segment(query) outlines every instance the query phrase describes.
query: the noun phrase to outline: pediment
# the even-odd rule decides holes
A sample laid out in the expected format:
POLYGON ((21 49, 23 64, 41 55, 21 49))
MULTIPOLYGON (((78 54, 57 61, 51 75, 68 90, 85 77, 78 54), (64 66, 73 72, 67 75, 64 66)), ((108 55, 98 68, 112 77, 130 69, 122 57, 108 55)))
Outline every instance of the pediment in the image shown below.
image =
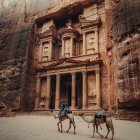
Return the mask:
POLYGON ((94 20, 88 20, 82 15, 80 15, 79 18, 80 24, 81 22, 81 28, 83 28, 81 29, 90 27, 95 26, 99 26, 101 23, 101 18, 99 16, 94 20))
POLYGON ((91 65, 92 64, 93 65, 101 63, 101 60, 96 60, 92 61, 88 60, 80 61, 82 60, 76 60, 68 58, 62 58, 64 59, 60 59, 57 61, 53 62, 50 64, 46 66, 37 68, 37 71, 44 71, 56 69, 70 68, 73 67, 82 66, 91 65))
POLYGON ((53 63, 49 65, 48 64, 48 68, 57 68, 66 67, 75 66, 83 64, 86 64, 87 62, 88 61, 84 61, 72 60, 68 58, 63 58, 65 59, 62 59, 57 62, 53 63))
POLYGON ((84 65, 91 63, 91 61, 87 60, 83 61, 77 60, 73 60, 69 58, 65 58, 61 59, 57 61, 53 62, 50 64, 46 66, 38 68, 38 71, 44 71, 52 69, 64 68, 77 66, 84 65))
POLYGON ((49 37, 50 36, 54 36, 55 37, 57 35, 56 30, 54 26, 50 26, 49 29, 50 30, 47 30, 39 34, 39 37, 42 38, 49 37))

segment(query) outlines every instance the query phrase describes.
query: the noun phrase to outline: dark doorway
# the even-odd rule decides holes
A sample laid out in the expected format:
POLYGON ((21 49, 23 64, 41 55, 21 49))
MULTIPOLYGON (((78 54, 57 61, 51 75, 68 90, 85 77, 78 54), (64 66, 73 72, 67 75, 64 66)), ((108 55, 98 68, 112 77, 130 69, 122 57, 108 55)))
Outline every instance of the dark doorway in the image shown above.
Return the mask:
POLYGON ((51 84, 50 97, 50 109, 54 109, 55 107, 55 96, 56 82, 56 76, 54 75, 55 76, 51 76, 51 84))
POLYGON ((76 83, 76 105, 78 109, 81 109, 82 107, 82 74, 80 71, 78 74, 77 72, 76 83))
POLYGON ((68 106, 71 106, 71 86, 69 86, 68 89, 68 106))

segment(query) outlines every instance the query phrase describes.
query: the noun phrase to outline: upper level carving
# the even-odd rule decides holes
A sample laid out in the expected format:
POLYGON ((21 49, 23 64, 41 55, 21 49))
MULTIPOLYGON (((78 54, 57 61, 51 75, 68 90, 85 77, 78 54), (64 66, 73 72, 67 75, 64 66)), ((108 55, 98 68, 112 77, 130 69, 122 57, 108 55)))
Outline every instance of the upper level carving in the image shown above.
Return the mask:
POLYGON ((38 28, 39 40, 40 44, 38 54, 39 54, 38 61, 42 63, 42 62, 46 62, 55 61, 64 58, 70 58, 77 59, 79 56, 79 59, 82 58, 82 60, 86 60, 90 54, 89 58, 90 60, 91 56, 99 53, 99 28, 101 24, 101 19, 98 14, 97 11, 97 6, 98 5, 94 4, 95 14, 91 19, 86 17, 85 13, 90 9, 86 9, 83 13, 79 13, 75 15, 77 16, 72 15, 64 18, 65 17, 57 18, 51 18, 44 21, 42 23, 38 28), (85 59, 80 56, 86 56, 85 59))

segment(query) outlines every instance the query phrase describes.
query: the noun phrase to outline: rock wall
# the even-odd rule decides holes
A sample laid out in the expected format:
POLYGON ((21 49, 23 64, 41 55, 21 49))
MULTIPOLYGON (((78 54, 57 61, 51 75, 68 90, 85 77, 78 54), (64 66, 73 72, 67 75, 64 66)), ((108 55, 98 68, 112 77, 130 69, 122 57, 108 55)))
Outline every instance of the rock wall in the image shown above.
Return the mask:
POLYGON ((140 55, 140 5, 140 1, 138 0, 132 1, 134 0, 120 0, 120 1, 117 6, 114 10, 113 15, 113 23, 111 32, 112 36, 111 43, 112 47, 109 51, 111 55, 110 54, 111 68, 111 76, 110 80, 113 84, 111 85, 112 91, 112 108, 124 109, 128 109, 139 110, 140 108, 140 55))
POLYGON ((33 54, 29 53, 33 42, 32 38, 31 40, 32 29, 34 21, 34 16, 39 12, 46 9, 50 6, 52 5, 53 1, 35 0, 25 1, 9 0, 3 1, 5 0, 1 0, 0 3, 0 110, 5 107, 12 108, 10 109, 16 110, 20 109, 23 110, 27 110, 28 105, 28 101, 26 104, 26 100, 30 100, 27 95, 28 95, 28 84, 31 72, 31 66, 30 57, 31 59, 33 54))

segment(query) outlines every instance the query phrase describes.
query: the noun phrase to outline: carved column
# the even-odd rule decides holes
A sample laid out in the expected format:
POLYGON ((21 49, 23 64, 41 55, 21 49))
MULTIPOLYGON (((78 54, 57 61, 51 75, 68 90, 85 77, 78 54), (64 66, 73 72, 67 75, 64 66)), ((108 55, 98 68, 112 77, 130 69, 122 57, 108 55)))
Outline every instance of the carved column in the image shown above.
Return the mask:
POLYGON ((72 108, 74 109, 76 106, 76 73, 74 71, 72 74, 72 108))
POLYGON ((64 47, 65 41, 66 40, 62 39, 62 57, 64 57, 64 47))
POLYGON ((101 96, 100 83, 100 70, 96 70, 95 73, 96 71, 96 84, 97 98, 97 106, 100 107, 101 107, 101 96))
POLYGON ((56 90, 55 103, 55 109, 59 109, 59 105, 60 97, 60 80, 61 76, 62 75, 58 74, 56 76, 56 90))
POLYGON ((70 58, 73 54, 73 37, 70 37, 70 58))
POLYGON ((50 43, 49 54, 49 60, 53 59, 52 58, 52 52, 53 44, 52 40, 48 43, 50 43))
POLYGON ((38 53, 40 54, 38 54, 39 58, 39 63, 42 59, 42 43, 40 41, 39 45, 39 49, 38 53))
POLYGON ((83 77, 82 82, 83 84, 82 83, 83 88, 82 92, 83 100, 83 109, 87 108, 87 74, 85 70, 83 73, 82 71, 82 77, 83 77))
POLYGON ((51 78, 49 74, 47 77, 47 90, 46 94, 45 98, 46 96, 45 105, 45 109, 48 110, 49 109, 50 99, 50 90, 51 82, 51 78))
POLYGON ((83 36, 83 55, 87 54, 86 53, 86 33, 84 31, 83 36))
POLYGON ((96 48, 96 52, 99 52, 99 48, 98 41, 99 43, 98 38, 98 29, 99 28, 95 29, 95 42, 96 48))
POLYGON ((39 99, 40 93, 41 79, 38 75, 37 78, 36 88, 36 92, 35 105, 35 109, 38 109, 39 105, 39 99))

